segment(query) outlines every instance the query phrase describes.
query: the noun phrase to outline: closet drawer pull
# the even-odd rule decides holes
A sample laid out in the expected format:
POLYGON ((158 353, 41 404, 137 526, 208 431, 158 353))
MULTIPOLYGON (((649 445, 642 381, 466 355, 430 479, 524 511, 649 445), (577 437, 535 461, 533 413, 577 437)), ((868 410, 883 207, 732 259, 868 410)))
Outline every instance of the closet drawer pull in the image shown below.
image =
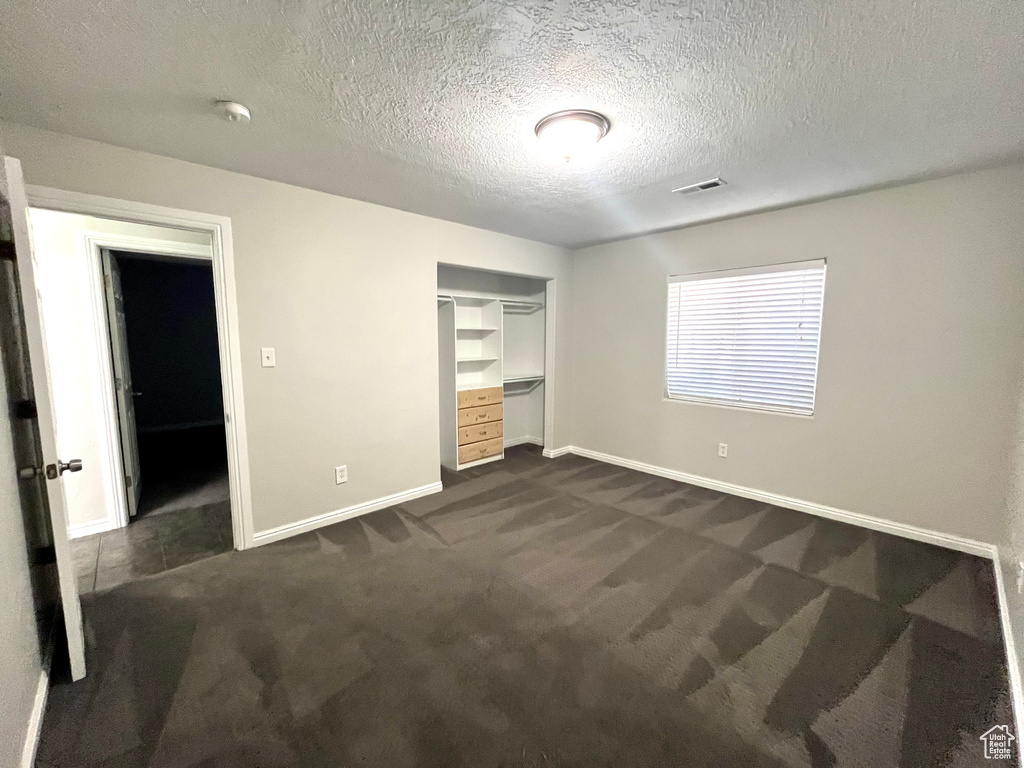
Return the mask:
POLYGON ((458 410, 458 425, 460 428, 489 422, 501 421, 503 412, 501 404, 483 406, 468 408, 458 410))
POLYGON ((465 445, 503 436, 503 422, 497 421, 458 429, 458 445, 465 445))
POLYGON ((458 451, 460 464, 464 464, 481 459, 501 454, 503 450, 503 442, 502 438, 496 438, 459 447, 458 451))
POLYGON ((503 398, 503 387, 493 387, 459 391, 457 394, 457 407, 460 409, 471 407, 501 403, 503 398))

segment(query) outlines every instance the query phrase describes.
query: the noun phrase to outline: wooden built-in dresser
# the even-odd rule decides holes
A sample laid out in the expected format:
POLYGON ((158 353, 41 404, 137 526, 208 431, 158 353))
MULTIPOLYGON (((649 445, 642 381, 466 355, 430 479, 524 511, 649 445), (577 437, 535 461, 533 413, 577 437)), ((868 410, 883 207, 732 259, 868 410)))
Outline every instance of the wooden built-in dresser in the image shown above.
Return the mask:
POLYGON ((458 457, 459 466, 486 458, 503 454, 503 387, 498 386, 457 391, 458 457))

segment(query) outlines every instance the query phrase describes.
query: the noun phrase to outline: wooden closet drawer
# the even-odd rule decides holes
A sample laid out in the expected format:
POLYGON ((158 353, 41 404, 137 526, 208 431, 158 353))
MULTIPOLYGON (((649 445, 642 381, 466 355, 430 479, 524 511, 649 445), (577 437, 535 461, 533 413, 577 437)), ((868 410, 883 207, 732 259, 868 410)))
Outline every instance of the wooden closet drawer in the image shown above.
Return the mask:
POLYGON ((460 446, 500 437, 503 436, 503 421, 496 421, 458 429, 458 444, 460 446))
POLYGON ((503 450, 503 440, 501 437, 458 447, 459 464, 464 464, 481 459, 501 454, 503 450))
POLYGON ((503 388, 500 386, 493 387, 459 391, 457 394, 457 405, 458 409, 496 404, 502 402, 503 396, 503 388))
POLYGON ((458 415, 458 424, 459 428, 488 422, 501 421, 503 412, 501 404, 461 409, 457 411, 458 415))

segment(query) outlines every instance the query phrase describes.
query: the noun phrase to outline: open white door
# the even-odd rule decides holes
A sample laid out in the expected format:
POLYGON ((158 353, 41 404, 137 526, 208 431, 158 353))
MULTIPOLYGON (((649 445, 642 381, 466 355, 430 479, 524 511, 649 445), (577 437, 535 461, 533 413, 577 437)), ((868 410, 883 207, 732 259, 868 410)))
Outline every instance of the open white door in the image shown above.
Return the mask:
POLYGON ((0 190, 10 206, 16 262, 25 322, 26 342, 30 366, 40 446, 43 463, 41 467, 23 469, 31 479, 33 470, 45 476, 45 490, 50 516, 61 599, 67 635, 72 677, 76 680, 85 676, 85 651, 82 618, 75 568, 68 533, 67 511, 62 476, 65 471, 81 470, 81 462, 76 460, 62 462, 59 455, 50 376, 38 290, 36 284, 36 268, 28 226, 27 204, 21 167, 18 160, 4 156, 7 190, 0 190))
POLYGON ((101 254, 110 344, 115 383, 115 388, 125 488, 129 517, 133 517, 137 514, 141 492, 141 477, 134 403, 134 393, 128 351, 125 315, 118 262, 107 248, 103 248, 101 254))

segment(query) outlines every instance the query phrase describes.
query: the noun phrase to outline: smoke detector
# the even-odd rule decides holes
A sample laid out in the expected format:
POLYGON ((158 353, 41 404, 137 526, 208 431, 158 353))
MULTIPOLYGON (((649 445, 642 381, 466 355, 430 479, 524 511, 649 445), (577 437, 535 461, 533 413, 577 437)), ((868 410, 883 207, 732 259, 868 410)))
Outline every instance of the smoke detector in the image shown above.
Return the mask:
POLYGON ((674 193, 687 194, 706 191, 723 186, 727 183, 722 179, 716 176, 716 178, 701 182, 676 188, 671 191, 674 193))
POLYGON ((240 103, 229 101, 219 101, 215 103, 215 108, 221 116, 229 122, 242 124, 250 122, 251 116, 249 109, 240 103))

